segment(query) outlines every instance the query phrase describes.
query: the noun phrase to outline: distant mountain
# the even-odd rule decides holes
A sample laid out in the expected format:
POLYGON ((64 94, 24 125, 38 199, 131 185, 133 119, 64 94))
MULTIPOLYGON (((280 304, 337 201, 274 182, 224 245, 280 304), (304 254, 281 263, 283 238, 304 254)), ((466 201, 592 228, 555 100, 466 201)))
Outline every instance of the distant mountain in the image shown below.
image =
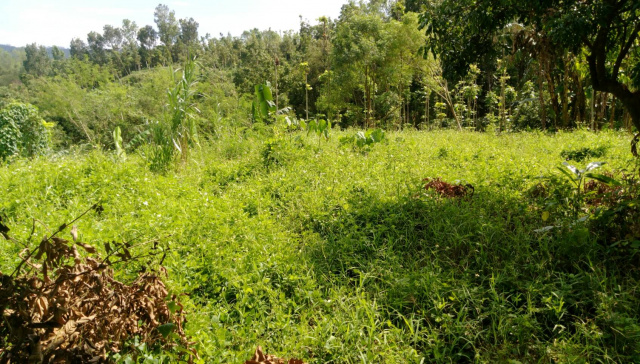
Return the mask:
POLYGON ((0 44, 0 49, 2 49, 8 52, 12 52, 13 50, 20 49, 19 47, 16 47, 9 45, 0 44))
MULTIPOLYGON (((11 52, 15 50, 24 50, 25 47, 17 47, 9 45, 1 44, 0 45, 0 49, 2 49, 8 52, 11 52)), ((70 49, 62 47, 58 47, 59 49, 63 51, 66 57, 70 57, 70 49)), ((45 47, 49 55, 51 56, 52 48, 54 47, 45 47)))

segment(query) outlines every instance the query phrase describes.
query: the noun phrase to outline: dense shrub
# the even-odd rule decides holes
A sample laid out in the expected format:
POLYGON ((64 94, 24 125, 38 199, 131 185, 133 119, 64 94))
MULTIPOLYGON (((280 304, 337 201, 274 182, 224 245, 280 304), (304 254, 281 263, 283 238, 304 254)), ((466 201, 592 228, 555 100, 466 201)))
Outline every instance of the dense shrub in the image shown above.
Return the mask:
POLYGON ((0 158, 4 159, 14 155, 20 155, 29 157, 42 154, 48 149, 50 140, 48 128, 50 125, 45 122, 40 116, 36 108, 30 104, 16 103, 12 103, 0 111, 0 158))

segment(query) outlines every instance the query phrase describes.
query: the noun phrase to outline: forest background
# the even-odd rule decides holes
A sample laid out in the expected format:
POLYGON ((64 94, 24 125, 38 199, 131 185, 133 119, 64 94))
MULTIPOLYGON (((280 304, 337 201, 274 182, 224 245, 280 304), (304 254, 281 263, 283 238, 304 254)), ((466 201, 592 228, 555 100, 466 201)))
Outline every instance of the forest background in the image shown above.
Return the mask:
MULTIPOLYGON (((624 107, 637 101, 640 70, 637 40, 637 6, 629 2, 612 15, 627 23, 617 34, 610 34, 603 62, 614 80, 636 95, 626 102, 625 95, 594 86, 587 43, 569 44, 576 39, 561 30, 571 26, 591 29, 588 21, 601 22, 608 12, 584 8, 584 18, 565 23, 572 9, 537 19, 527 19, 527 13, 535 10, 514 6, 511 12, 491 7, 491 0, 474 6, 452 2, 392 2, 346 3, 338 19, 319 18, 311 22, 301 20, 299 31, 280 32, 252 29, 239 36, 202 37, 198 32, 199 23, 192 18, 180 19, 164 4, 155 8, 155 25, 139 26, 125 18, 120 26, 105 25, 103 33, 90 32, 85 40, 72 39, 69 50, 54 47, 48 50, 33 43, 22 49, 0 50, 0 96, 3 103, 16 100, 36 105, 46 120, 54 122, 59 146, 83 143, 113 147, 111 132, 119 126, 126 144, 136 137, 150 121, 160 118, 166 101, 165 92, 172 84, 172 72, 188 59, 196 59, 201 67, 196 91, 197 123, 208 138, 216 135, 225 126, 247 126, 254 120, 250 109, 255 86, 269 81, 277 109, 292 116, 328 119, 341 127, 362 126, 400 129, 408 126, 422 128, 456 127, 483 130, 490 126, 503 130, 560 130, 585 126, 593 130, 624 128, 632 132, 634 112, 624 107)), ((587 31, 585 41, 601 34, 587 31)))

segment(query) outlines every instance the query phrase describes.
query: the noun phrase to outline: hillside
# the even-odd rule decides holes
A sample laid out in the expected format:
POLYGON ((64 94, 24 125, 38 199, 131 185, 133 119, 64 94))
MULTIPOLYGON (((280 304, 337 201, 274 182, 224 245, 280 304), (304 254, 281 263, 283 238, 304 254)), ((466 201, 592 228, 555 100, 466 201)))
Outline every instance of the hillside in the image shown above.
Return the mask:
MULTIPOLYGON (((13 52, 11 51, 17 50, 19 51, 24 50, 24 46, 20 47, 4 44, 0 44, 0 49, 4 50, 8 52, 13 52)), ((66 57, 70 57, 70 49, 68 48, 58 46, 58 48, 64 52, 66 57)), ((53 47, 45 47, 49 55, 50 56, 51 56, 53 47)))

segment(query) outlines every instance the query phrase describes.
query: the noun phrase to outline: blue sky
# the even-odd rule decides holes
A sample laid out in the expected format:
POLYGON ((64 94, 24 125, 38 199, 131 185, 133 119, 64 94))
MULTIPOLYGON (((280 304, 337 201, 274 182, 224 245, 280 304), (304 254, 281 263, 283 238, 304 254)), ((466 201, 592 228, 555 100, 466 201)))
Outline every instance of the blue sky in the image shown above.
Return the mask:
MULTIPOLYGON (((23 0, 0 0, 0 43, 21 46, 34 42, 43 45, 50 46, 55 45, 68 47, 72 38, 77 37, 86 41, 86 35, 91 31, 102 32, 102 27, 106 24, 120 26, 123 19, 135 21, 139 27, 146 25, 154 25, 153 18, 154 9, 160 2, 156 0, 23 0)), ((299 29, 299 15, 313 23, 319 16, 339 17, 341 6, 349 0, 276 0, 272 1, 248 0, 176 0, 163 2, 175 11, 177 19, 193 17, 200 25, 199 34, 203 36, 208 33, 215 37, 221 33, 239 35, 245 30, 254 28, 280 30, 299 29)))

